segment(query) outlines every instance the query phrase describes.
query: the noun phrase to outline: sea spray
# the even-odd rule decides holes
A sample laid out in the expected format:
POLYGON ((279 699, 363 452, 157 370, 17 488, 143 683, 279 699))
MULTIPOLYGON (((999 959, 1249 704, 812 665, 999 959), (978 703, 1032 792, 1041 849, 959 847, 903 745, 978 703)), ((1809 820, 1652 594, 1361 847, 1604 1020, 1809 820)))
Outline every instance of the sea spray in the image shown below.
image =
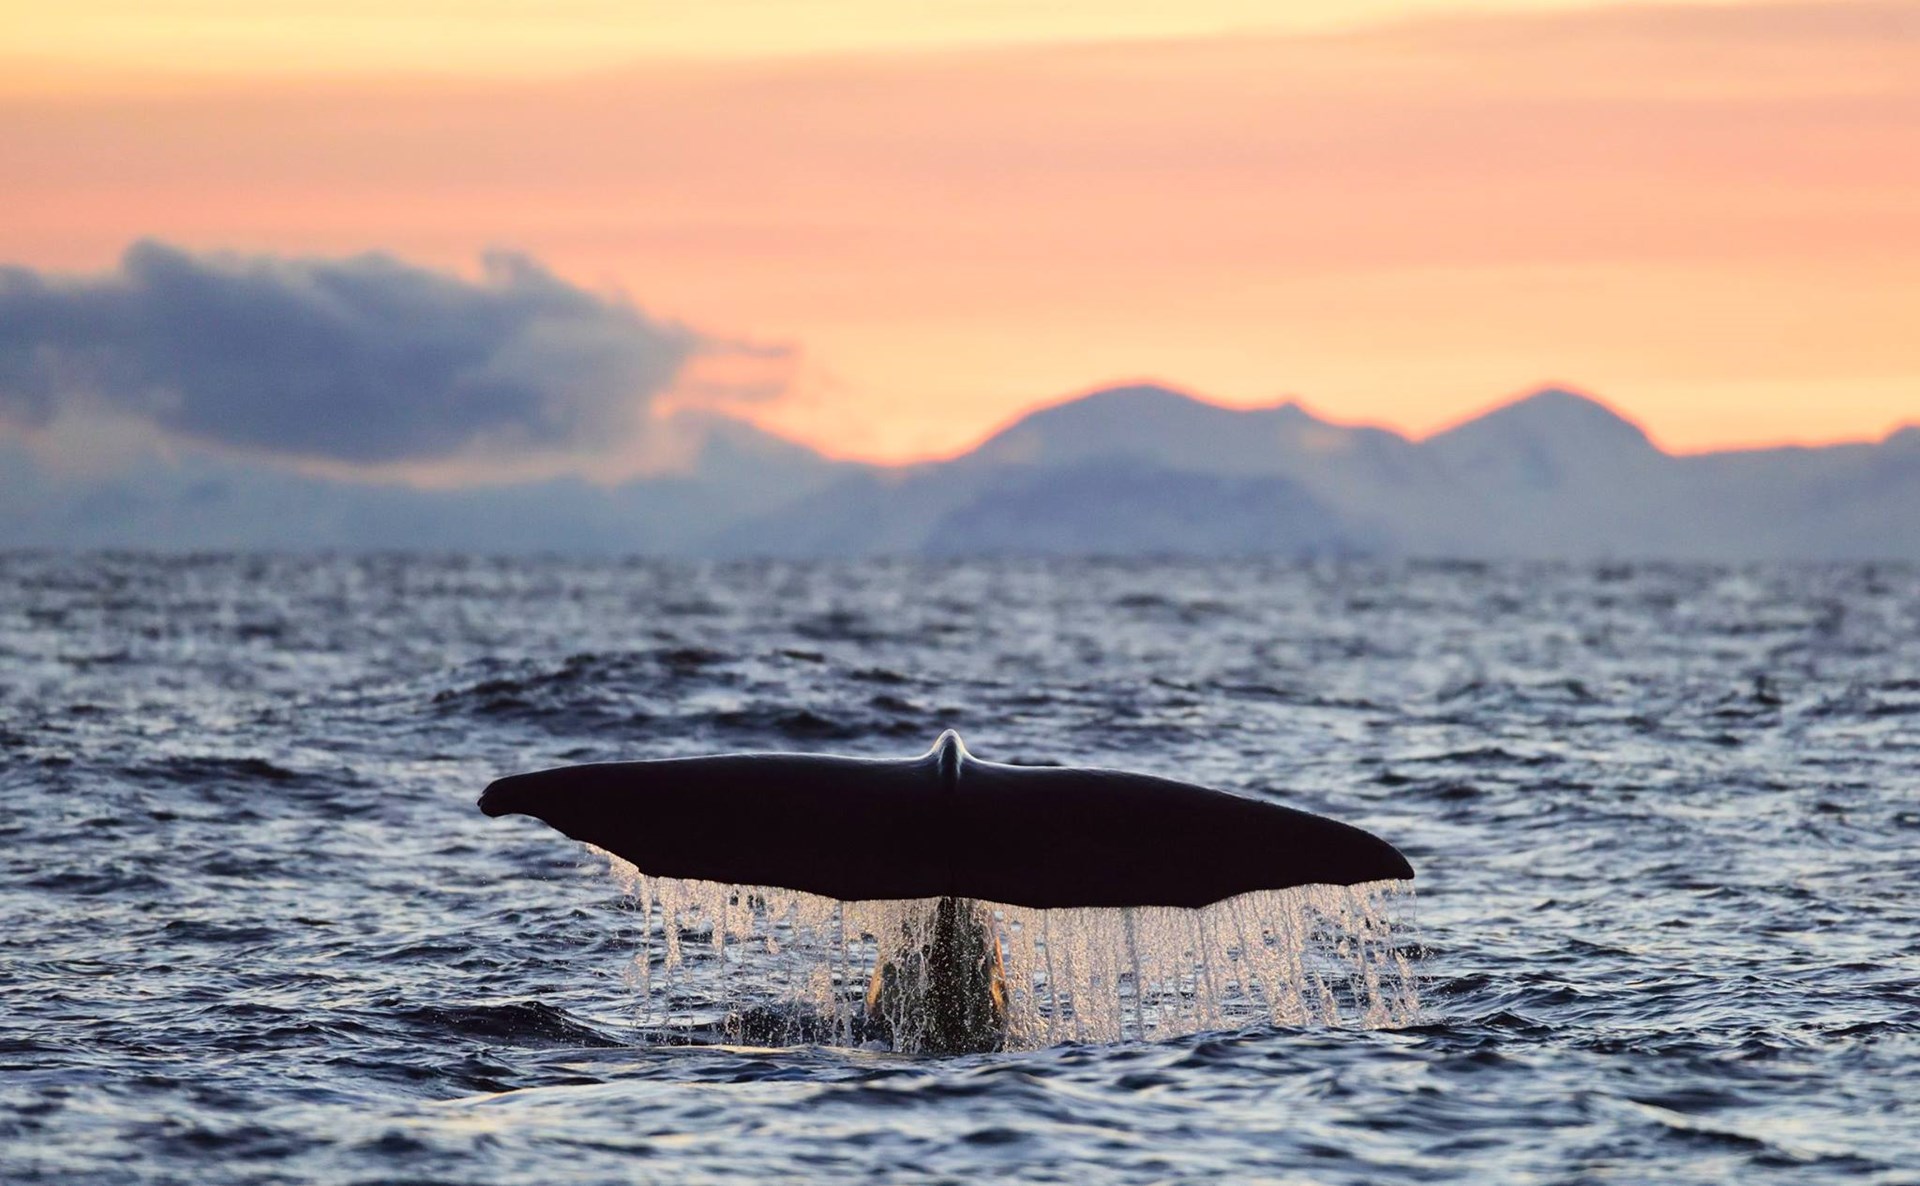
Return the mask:
MULTIPOLYGON (((1008 1048, 1035 1048, 1066 1041, 1151 1040, 1255 1024, 1389 1028, 1410 1024, 1420 1012, 1417 969, 1409 957, 1412 891, 1408 882, 1386 881, 1350 886, 1311 886, 1251 892, 1197 909, 1157 906, 1042 909, 979 902, 976 913, 998 941, 1003 959, 1008 1048)), ((609 855, 638 920, 642 939, 630 973, 641 1027, 656 1040, 692 1040, 715 1033, 736 1041, 860 1044, 878 1040, 906 1052, 928 1047, 929 1020, 904 1003, 925 1000, 912 992, 890 993, 879 1017, 871 989, 875 968, 931 941, 940 899, 846 902, 790 890, 648 876, 609 855)))

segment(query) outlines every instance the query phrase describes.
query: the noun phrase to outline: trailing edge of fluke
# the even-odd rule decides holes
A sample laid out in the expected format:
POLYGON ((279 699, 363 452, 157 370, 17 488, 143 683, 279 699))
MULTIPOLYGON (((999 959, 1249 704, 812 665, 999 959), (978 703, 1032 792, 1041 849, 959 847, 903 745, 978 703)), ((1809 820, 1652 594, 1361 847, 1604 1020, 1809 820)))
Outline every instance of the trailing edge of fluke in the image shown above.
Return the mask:
POLYGON ((1148 906, 1200 907, 1241 893, 1313 884, 1343 885, 1413 878, 1413 869, 1391 844, 1358 828, 1312 814, 1177 781, 1139 774, 1096 769, 1015 766, 976 760, 950 729, 923 755, 902 761, 803 754, 742 754, 574 766, 506 777, 488 785, 478 804, 487 815, 524 814, 621 857, 648 875, 793 889, 849 901, 946 897, 969 898, 1033 908, 1148 906))

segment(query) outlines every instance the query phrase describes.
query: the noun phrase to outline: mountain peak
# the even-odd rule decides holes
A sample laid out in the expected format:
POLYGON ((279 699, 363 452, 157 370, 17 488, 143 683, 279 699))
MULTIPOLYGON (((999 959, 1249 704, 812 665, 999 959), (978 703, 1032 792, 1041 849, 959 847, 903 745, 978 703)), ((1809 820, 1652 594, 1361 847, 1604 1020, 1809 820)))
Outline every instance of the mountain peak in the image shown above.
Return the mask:
POLYGON ((1590 479, 1603 482, 1618 480, 1627 468, 1663 455, 1641 428, 1597 399, 1563 388, 1548 386, 1426 439, 1422 446, 1458 475, 1541 490, 1590 479))
POLYGON ((1212 406, 1191 393, 1158 383, 1140 382, 1099 388, 1040 409, 1031 415, 1038 416, 1071 411, 1119 415, 1130 415, 1160 410, 1212 406))
POLYGON ((1272 410, 1243 411, 1213 404, 1181 390, 1155 383, 1139 383, 1103 388, 1030 412, 986 441, 971 456, 991 464, 1065 463, 1096 456, 1132 456, 1167 463, 1191 454, 1202 455, 1248 437, 1247 420, 1272 410))
POLYGON ((1521 437, 1591 446, 1653 450, 1654 446, 1641 427, 1596 398, 1566 388, 1545 387, 1507 403, 1429 438, 1433 443, 1462 438, 1484 438, 1495 434, 1510 439, 1521 437))
POLYGON ((1233 407, 1209 401, 1187 391, 1160 383, 1142 382, 1100 388, 1033 410, 995 436, 995 440, 1029 426, 1116 429, 1148 433, 1173 425, 1240 425, 1250 417, 1272 417, 1291 422, 1324 423, 1294 400, 1265 406, 1233 407))
POLYGON ((1608 425, 1615 431, 1630 433, 1643 441, 1647 435, 1636 423, 1595 397, 1567 388, 1548 386, 1523 396, 1496 410, 1483 419, 1509 412, 1536 418, 1535 423, 1545 423, 1549 417, 1556 423, 1567 424, 1608 425))
POLYGON ((1605 405, 1593 397, 1569 388, 1546 386, 1511 401, 1509 406, 1518 405, 1536 405, 1565 408, 1586 407, 1605 409, 1605 405))

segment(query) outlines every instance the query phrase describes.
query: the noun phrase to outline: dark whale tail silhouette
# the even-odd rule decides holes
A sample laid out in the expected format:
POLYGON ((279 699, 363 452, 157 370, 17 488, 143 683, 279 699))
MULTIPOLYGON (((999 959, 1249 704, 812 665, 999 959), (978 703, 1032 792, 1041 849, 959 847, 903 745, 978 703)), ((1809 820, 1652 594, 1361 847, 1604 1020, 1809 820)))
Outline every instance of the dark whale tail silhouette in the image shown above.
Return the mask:
POLYGON ((1316 815, 1168 779, 1109 770, 1005 765, 973 759, 955 733, 947 730, 925 755, 899 760, 784 754, 744 754, 575 766, 507 777, 490 784, 478 802, 487 815, 525 814, 617 855, 649 875, 801 890, 848 901, 921 898, 974 899, 1035 908, 1147 906, 1199 907, 1243 893, 1312 884, 1348 885, 1415 876, 1395 847, 1363 830, 1316 815))

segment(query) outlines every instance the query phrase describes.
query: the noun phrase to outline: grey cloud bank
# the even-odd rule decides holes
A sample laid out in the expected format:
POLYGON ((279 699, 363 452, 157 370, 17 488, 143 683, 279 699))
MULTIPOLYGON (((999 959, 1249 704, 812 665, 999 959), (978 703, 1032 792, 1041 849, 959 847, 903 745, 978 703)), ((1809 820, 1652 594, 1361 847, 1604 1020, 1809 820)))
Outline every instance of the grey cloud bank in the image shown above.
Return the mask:
POLYGON ((173 437, 289 457, 365 466, 439 460, 467 455, 592 450, 631 440, 645 429, 648 402, 671 384, 694 354, 712 344, 684 327, 652 319, 629 305, 573 287, 522 255, 491 254, 477 283, 377 254, 338 259, 196 254, 147 240, 131 246, 111 273, 78 277, 51 276, 20 267, 0 267, 0 420, 40 428, 67 412, 105 411, 146 420, 173 437))

